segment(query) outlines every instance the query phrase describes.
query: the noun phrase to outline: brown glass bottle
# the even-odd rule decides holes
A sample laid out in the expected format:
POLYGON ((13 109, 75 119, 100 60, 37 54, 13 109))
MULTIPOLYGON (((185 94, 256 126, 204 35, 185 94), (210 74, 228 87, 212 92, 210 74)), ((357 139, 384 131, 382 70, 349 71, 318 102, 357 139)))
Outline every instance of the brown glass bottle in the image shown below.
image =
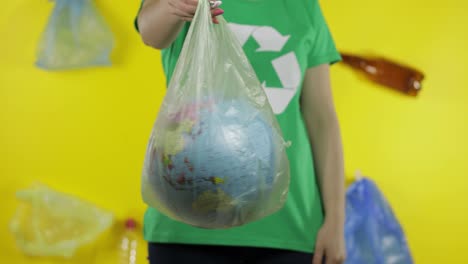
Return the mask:
POLYGON ((397 63, 384 58, 368 58, 345 53, 341 53, 342 57, 342 62, 360 71, 369 79, 377 83, 412 96, 416 96, 422 89, 422 80, 424 79, 424 75, 419 71, 410 67, 403 65, 397 63))

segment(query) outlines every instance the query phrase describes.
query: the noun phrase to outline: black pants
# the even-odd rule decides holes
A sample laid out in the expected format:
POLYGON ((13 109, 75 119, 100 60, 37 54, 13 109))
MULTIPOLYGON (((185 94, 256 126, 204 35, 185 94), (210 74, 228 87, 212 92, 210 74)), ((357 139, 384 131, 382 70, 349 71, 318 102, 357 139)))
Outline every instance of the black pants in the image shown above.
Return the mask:
POLYGON ((198 245, 170 244, 156 243, 149 243, 148 251, 150 264, 312 264, 313 254, 306 253, 287 250, 247 247, 216 246, 198 245))

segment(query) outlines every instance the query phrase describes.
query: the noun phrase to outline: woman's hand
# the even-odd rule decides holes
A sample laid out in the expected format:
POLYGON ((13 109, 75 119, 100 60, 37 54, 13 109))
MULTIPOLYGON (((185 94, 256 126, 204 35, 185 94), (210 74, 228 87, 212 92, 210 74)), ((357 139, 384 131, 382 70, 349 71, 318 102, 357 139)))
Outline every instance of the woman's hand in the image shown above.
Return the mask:
MULTIPOLYGON (((146 45, 159 49, 163 49, 170 46, 178 36, 186 21, 192 21, 198 5, 198 0, 145 0, 138 15, 137 25, 142 39, 146 45)), ((211 6, 211 12, 214 24, 219 22, 215 17, 224 13, 223 9, 218 8, 221 1, 213 1, 214 3, 210 2, 211 6)), ((210 1, 208 0, 199 0, 201 1, 210 1)))
MULTIPOLYGON (((192 21, 196 11, 198 3, 198 0, 160 0, 165 2, 168 6, 168 10, 174 15, 178 17, 184 21, 192 21)), ((211 12, 214 23, 218 23, 216 17, 224 13, 224 10, 215 5, 211 12)), ((204 1, 209 1, 207 0, 201 0, 204 1)))
POLYGON ((346 252, 345 245, 344 230, 344 226, 341 224, 335 224, 331 221, 325 221, 317 236, 316 246, 314 254, 313 264, 340 264, 344 263, 346 252))

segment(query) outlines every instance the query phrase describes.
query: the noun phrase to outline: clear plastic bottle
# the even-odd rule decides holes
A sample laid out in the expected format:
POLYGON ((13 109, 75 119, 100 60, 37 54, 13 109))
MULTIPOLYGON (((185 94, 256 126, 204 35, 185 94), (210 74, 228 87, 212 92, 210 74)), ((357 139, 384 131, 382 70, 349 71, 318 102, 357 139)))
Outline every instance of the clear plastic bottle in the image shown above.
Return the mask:
POLYGON ((137 264, 137 240, 136 225, 136 221, 130 218, 125 221, 125 229, 121 239, 120 246, 120 260, 119 264, 137 264))

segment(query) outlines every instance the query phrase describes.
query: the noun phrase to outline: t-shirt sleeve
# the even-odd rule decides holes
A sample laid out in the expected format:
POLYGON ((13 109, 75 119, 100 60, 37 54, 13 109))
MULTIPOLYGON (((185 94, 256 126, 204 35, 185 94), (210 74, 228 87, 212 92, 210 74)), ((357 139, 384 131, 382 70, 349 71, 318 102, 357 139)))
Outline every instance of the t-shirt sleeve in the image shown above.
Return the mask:
POLYGON ((311 20, 312 24, 311 29, 311 48, 310 52, 308 56, 308 68, 312 67, 317 66, 321 64, 333 64, 341 60, 340 54, 336 47, 331 33, 327 23, 323 15, 320 5, 319 0, 308 0, 313 2, 312 5, 311 20))
POLYGON ((142 0, 137 12, 137 13, 134 20, 134 26, 137 32, 138 31, 139 33, 138 21, 138 17, 144 2, 144 0, 142 0))

